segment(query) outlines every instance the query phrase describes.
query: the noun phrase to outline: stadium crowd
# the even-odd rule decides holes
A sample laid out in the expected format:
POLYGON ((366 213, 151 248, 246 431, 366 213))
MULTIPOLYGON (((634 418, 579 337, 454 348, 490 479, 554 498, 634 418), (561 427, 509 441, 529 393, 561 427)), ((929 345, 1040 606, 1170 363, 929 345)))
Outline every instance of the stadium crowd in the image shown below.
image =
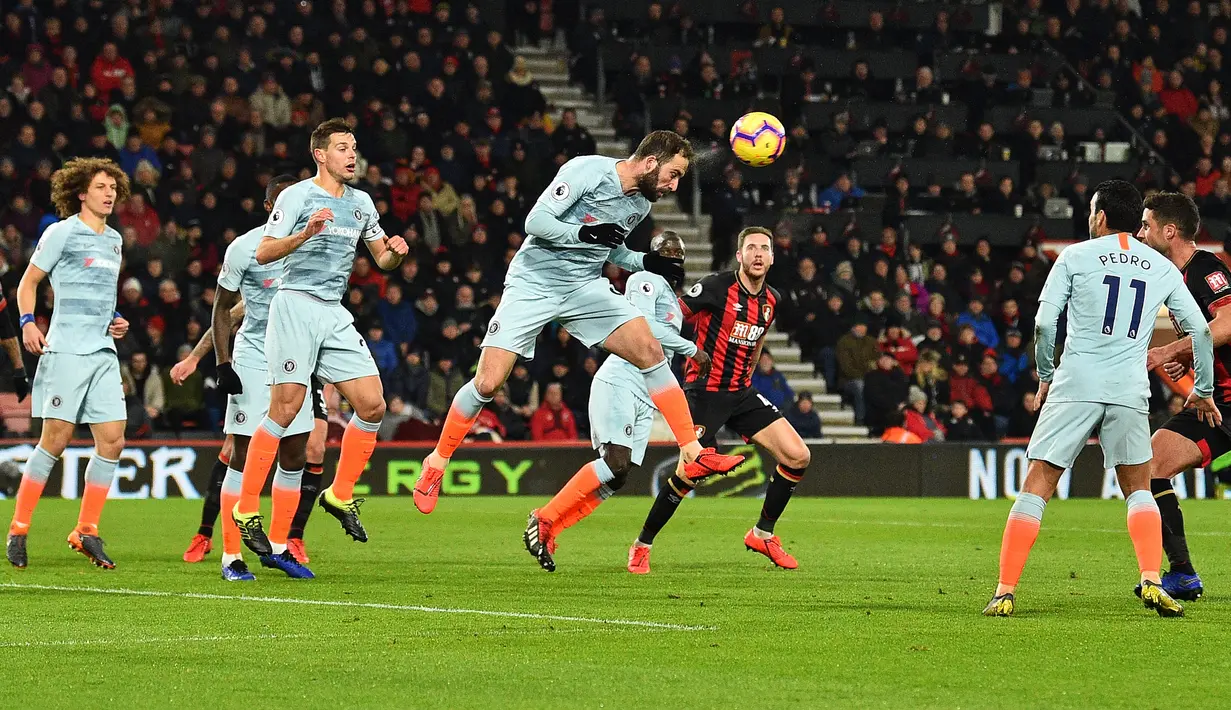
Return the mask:
MULTIPOLYGON (((555 26, 568 34, 573 80, 596 91, 602 47, 627 37, 627 66, 606 66, 618 135, 639 139, 656 100, 728 100, 734 109, 769 100, 790 134, 782 172, 741 169, 728 153, 726 120, 674 110, 668 124, 716 157, 685 178, 679 202, 691 208, 691 179, 701 181, 701 207, 713 217, 714 269, 726 266, 737 229, 755 222, 776 226, 776 264, 769 278, 785 299, 779 324, 873 434, 904 429, 923 441, 1028 436, 1034 421, 1023 405, 1037 387, 1031 357, 1032 313, 1048 267, 1046 225, 1062 221, 1084 235, 1093 166, 1083 144, 1144 139, 1123 166, 1144 189, 1172 185, 1197 196, 1208 219, 1231 218, 1231 145, 1222 66, 1231 4, 1171 6, 1167 0, 1146 0, 1139 16, 1122 3, 1026 0, 1014 8, 1000 36, 989 37, 962 14, 919 4, 929 21, 917 28, 896 11, 796 23, 791 12, 742 3, 740 21, 709 22, 687 2, 644 3, 644 16, 607 20, 605 6, 555 2, 555 26), (1020 217, 1022 238, 1010 244, 945 225, 925 239, 909 230, 909 217, 930 213, 1020 217), (1033 109, 1099 110, 1112 107, 1126 118, 1077 135, 1062 122, 1032 118, 1033 109), (849 64, 836 76, 804 51, 819 46, 846 48, 849 64), (908 55, 908 75, 881 79, 866 56, 908 55), (655 66, 645 43, 703 47, 685 61, 675 55, 655 66), (797 50, 782 72, 762 71, 755 50, 797 50), (1006 131, 991 114, 1004 106, 1021 110, 1006 131), (885 176, 858 169, 879 157, 895 165, 885 176), (953 176, 923 166, 965 160, 953 176), (910 111, 906 120, 890 119, 895 106, 910 111), (1048 50, 1062 51, 1076 75, 1048 50), (845 215, 841 221, 798 218, 845 215)), ((372 193, 386 231, 405 235, 413 254, 396 272, 385 275, 360 255, 346 300, 380 367, 391 405, 381 437, 395 438, 404 423, 438 421, 470 370, 530 206, 562 162, 597 148, 573 111, 551 112, 532 74, 506 41, 506 33, 537 42, 551 4, 511 3, 509 17, 484 18, 474 4, 423 1, 256 3, 24 1, 4 15, 0 109, 0 283, 10 298, 42 229, 55 220, 49 201, 49 176, 68 156, 94 155, 114 158, 133 179, 133 196, 113 217, 126 242, 118 310, 134 325, 120 346, 132 437, 191 428, 216 430, 221 411, 208 358, 183 387, 169 385, 168 372, 208 327, 218 265, 229 241, 264 222, 263 185, 277 173, 311 174, 307 133, 326 116, 343 116, 354 126, 363 160, 358 188, 372 193)), ((478 426, 478 436, 569 440, 585 436, 589 379, 604 355, 549 327, 533 361, 521 364, 478 426)), ((822 433, 810 392, 793 393, 770 355, 762 361, 757 382, 807 432, 822 433)), ((45 293, 35 314, 45 328, 52 298, 45 293)))
MULTIPOLYGON (((1048 226, 1067 219, 1072 237, 1084 238, 1093 183, 1110 176, 1132 179, 1142 190, 1177 189, 1197 199, 1206 222, 1204 238, 1223 242, 1231 197, 1231 123, 1222 89, 1228 78, 1222 62, 1231 25, 1231 5, 1144 0, 1139 10, 1128 3, 1026 0, 1009 9, 1001 34, 989 37, 964 8, 927 5, 862 8, 860 17, 839 16, 839 2, 819 9, 740 2, 738 16, 706 21, 712 2, 650 2, 641 18, 625 12, 610 22, 604 9, 592 9, 574 42, 578 80, 599 69, 596 45, 617 43, 607 58, 618 133, 633 138, 649 118, 690 136, 700 149, 717 157, 702 174, 701 209, 712 215, 715 269, 728 260, 737 230, 751 223, 777 224, 776 265, 769 278, 789 302, 780 322, 828 385, 855 409, 856 421, 896 442, 1028 437, 1035 421, 1027 406, 1037 388, 1032 341, 1035 303, 1049 269, 1048 226), (789 137, 784 170, 768 180, 733 159, 727 145, 728 122, 705 106, 725 102, 730 118, 753 106, 781 115, 789 137), (944 222, 934 234, 911 233, 909 217, 931 213, 1015 217, 1019 238, 997 239, 944 222), (909 62, 897 77, 877 76, 873 67, 890 65, 887 54, 909 62), (842 68, 817 64, 817 53, 843 46, 842 68), (1117 141, 1131 146, 1126 159, 1107 157, 1117 141), (1094 120, 1113 108, 1124 120, 1094 120), (787 55, 785 66, 775 66, 771 50, 787 55), (850 219, 805 218, 849 212, 850 219), (941 165, 961 164, 947 180, 941 165), (1009 109, 1007 127, 992 114, 1009 109), (887 174, 868 174, 868 165, 883 167, 887 174)), ((1176 406, 1157 382, 1156 410, 1176 406)), ((811 396, 798 404, 811 412, 811 396)))

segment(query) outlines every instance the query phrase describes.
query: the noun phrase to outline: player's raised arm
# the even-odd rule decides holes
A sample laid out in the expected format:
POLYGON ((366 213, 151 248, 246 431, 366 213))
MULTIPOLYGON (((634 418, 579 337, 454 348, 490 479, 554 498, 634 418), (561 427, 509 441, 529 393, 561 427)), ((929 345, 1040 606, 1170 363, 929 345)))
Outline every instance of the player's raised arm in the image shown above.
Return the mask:
POLYGON ((318 209, 309 216, 304 227, 297 231, 292 231, 304 207, 298 190, 287 189, 280 194, 266 224, 264 237, 256 248, 255 258, 258 264, 264 265, 285 257, 297 249, 310 238, 320 233, 334 218, 332 210, 328 208, 318 209))
POLYGON ((377 266, 382 270, 389 271, 396 269, 401 264, 403 257, 409 252, 409 247, 401 236, 388 236, 379 223, 379 215, 368 197, 368 216, 363 228, 362 237, 377 266))
POLYGON ((622 244, 627 234, 623 226, 615 224, 574 224, 562 220, 563 215, 585 194, 593 190, 601 176, 587 165, 587 161, 574 159, 562 166, 555 179, 539 197, 527 216, 525 224, 526 233, 540 239, 563 245, 573 245, 585 243, 615 248, 622 244))

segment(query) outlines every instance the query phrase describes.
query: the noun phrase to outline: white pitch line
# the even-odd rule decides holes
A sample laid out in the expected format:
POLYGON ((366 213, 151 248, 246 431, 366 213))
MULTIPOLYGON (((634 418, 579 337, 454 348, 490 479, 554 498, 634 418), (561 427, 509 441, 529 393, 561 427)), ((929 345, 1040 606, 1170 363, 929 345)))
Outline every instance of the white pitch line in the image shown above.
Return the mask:
POLYGON ((690 625, 623 619, 609 619, 517 612, 452 608, 329 600, 319 600, 201 593, 83 587, 14 583, 0 583, 0 588, 154 597, 230 601, 240 601, 370 609, 380 610, 448 614, 458 614, 506 618, 583 623, 613 626, 624 626, 679 631, 716 631, 716 626, 690 625))
POLYGON ((70 647, 77 646, 152 644, 204 643, 242 641, 299 639, 305 636, 298 634, 263 634, 259 635, 227 636, 190 636, 141 638, 59 640, 12 642, 0 642, 0 648, 70 647))

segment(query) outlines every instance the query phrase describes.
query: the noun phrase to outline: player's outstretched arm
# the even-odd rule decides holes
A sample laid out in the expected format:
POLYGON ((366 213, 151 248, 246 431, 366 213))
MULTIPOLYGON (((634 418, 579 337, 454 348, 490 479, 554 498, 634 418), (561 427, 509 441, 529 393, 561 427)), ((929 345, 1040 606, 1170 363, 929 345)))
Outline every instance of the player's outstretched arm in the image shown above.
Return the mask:
POLYGON ((631 250, 622 244, 613 250, 606 261, 627 271, 635 273, 646 270, 645 261, 648 254, 631 250))
POLYGON ((561 245, 573 245, 585 243, 615 248, 622 245, 627 233, 624 225, 599 223, 580 225, 562 221, 562 216, 585 195, 593 191, 602 177, 583 160, 574 159, 562 166, 552 183, 541 194, 528 214, 525 224, 525 234, 561 245))

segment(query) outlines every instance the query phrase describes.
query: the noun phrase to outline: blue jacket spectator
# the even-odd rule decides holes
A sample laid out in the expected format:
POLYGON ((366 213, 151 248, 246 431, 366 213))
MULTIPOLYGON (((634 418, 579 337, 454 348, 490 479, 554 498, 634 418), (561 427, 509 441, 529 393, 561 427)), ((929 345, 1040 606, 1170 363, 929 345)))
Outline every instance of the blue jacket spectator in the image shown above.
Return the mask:
POLYGON ((151 147, 145 145, 134 130, 129 136, 124 146, 119 152, 120 157, 119 164, 121 168, 131 179, 135 179, 137 166, 144 160, 148 161, 161 175, 162 169, 162 164, 157 154, 151 147))
POLYGON ((395 282, 389 284, 386 289, 385 297, 377 303, 377 312, 383 324, 385 333, 390 342, 399 346, 404 343, 411 344, 416 342, 418 323, 413 304, 403 300, 404 294, 401 285, 395 282))
POLYGON ((1009 329, 1005 336, 1005 347, 999 357, 999 374, 1015 386, 1026 374, 1030 368, 1029 356, 1022 347, 1022 333, 1015 329, 1009 329))
POLYGON ((369 327, 367 343, 382 377, 387 377, 398 365, 398 354, 397 347, 391 342, 384 339, 383 329, 378 323, 369 327))
POLYGON ((803 391, 798 394, 795 404, 784 414, 787 420, 802 438, 818 438, 822 436, 822 425, 818 414, 815 410, 811 392, 803 391))
POLYGON ((977 340, 986 347, 992 349, 997 349, 1000 344, 1000 339, 994 322, 984 309, 984 305, 981 299, 975 298, 970 301, 966 311, 959 315, 956 321, 957 326, 968 324, 974 329, 977 340))
POLYGON ((830 187, 820 192, 817 198, 817 206, 823 210, 832 211, 839 210, 847 199, 859 199, 865 196, 865 191, 854 184, 848 174, 842 173, 830 187))
POLYGON ((767 352, 762 352, 758 365, 758 370, 752 374, 751 383, 766 399, 780 410, 786 409, 788 405, 794 401, 795 396, 784 375, 775 368, 772 356, 767 352))

